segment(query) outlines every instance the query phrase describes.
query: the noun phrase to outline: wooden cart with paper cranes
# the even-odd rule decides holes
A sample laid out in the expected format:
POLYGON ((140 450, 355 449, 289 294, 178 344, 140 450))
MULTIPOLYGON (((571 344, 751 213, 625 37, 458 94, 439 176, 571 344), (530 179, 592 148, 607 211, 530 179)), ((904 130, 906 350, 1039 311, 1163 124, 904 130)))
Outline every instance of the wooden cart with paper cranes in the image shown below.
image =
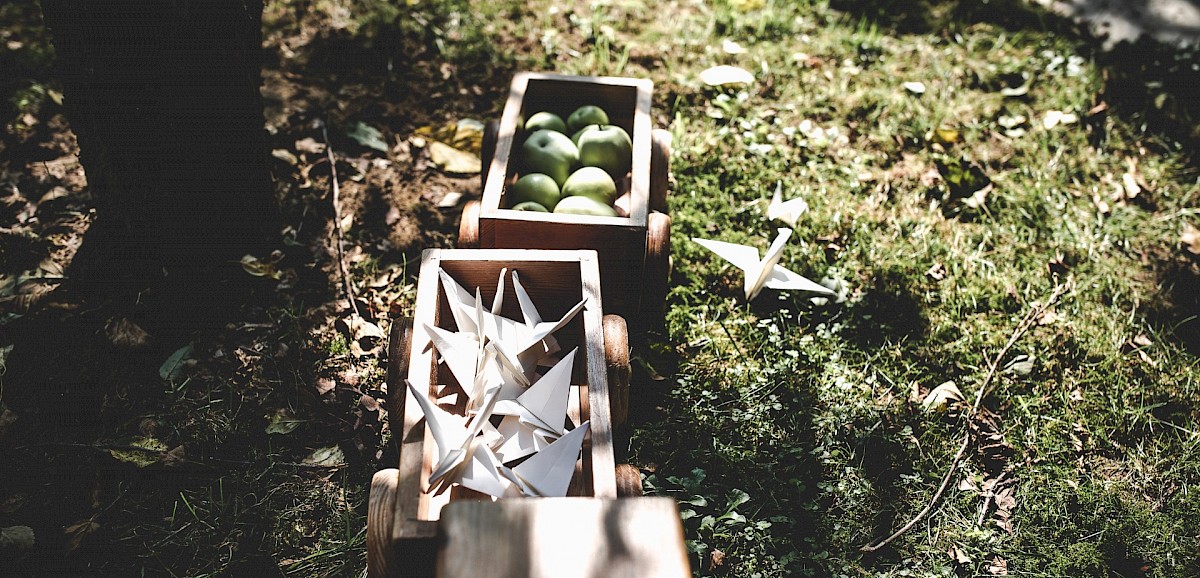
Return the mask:
POLYGON ((594 249, 599 253, 602 289, 608 311, 623 315, 641 330, 661 321, 668 285, 670 249, 670 219, 667 210, 671 133, 653 127, 650 113, 653 84, 649 79, 572 76, 547 73, 518 73, 514 78, 500 121, 488 123, 483 146, 483 192, 481 201, 471 201, 463 208, 457 245, 461 248, 486 248, 594 249), (628 217, 609 217, 508 210, 508 189, 521 175, 518 151, 523 140, 522 120, 539 111, 550 111, 564 118, 581 105, 594 104, 607 111, 611 123, 628 131, 633 143, 631 172, 617 182, 618 194, 630 193, 628 217))
MULTIPOLYGON (((557 319, 582 300, 585 308, 554 335, 564 352, 578 346, 572 375, 568 417, 577 425, 588 419, 591 423, 568 495, 608 499, 642 495, 641 479, 636 467, 614 464, 612 428, 625 420, 630 372, 627 328, 622 317, 602 313, 599 261, 595 250, 490 250, 428 249, 423 254, 413 319, 394 319, 388 349, 388 405, 390 426, 400 451, 398 467, 377 471, 371 485, 367 529, 368 569, 371 577, 432 575, 440 512, 449 503, 491 498, 457 486, 437 496, 423 491, 435 457, 435 446, 426 429, 423 413, 404 382, 405 378, 419 391, 434 393, 436 386, 457 387, 453 374, 437 359, 427 327, 456 329, 449 302, 439 278, 440 269, 469 292, 479 288, 484 302, 491 304, 502 269, 519 271, 521 284, 544 317, 557 319)), ((521 313, 513 285, 506 285, 502 315, 519 320, 521 313)), ((553 498, 516 498, 502 502, 553 498)), ((465 413, 464 407, 456 407, 451 412, 465 413)))

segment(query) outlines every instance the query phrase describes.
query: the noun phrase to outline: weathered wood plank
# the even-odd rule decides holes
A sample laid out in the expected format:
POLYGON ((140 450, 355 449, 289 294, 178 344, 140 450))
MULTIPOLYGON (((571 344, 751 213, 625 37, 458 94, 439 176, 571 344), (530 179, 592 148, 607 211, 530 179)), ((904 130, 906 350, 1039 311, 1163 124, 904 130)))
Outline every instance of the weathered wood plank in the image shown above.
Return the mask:
POLYGON ((441 578, 683 578, 691 575, 683 542, 683 534, 676 503, 668 497, 613 499, 557 498, 454 503, 443 510, 436 577, 441 578))

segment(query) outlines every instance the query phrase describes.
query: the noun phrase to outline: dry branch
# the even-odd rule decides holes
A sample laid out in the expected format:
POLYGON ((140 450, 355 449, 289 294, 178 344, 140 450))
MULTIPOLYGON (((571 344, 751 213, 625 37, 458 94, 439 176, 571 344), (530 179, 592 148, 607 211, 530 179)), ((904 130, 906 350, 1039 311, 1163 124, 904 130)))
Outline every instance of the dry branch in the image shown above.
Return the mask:
POLYGON ((341 224, 340 187, 336 167, 336 162, 331 143, 329 140, 326 127, 322 122, 322 133, 331 173, 332 192, 331 201, 333 212, 333 227, 336 233, 336 252, 338 265, 345 296, 355 316, 360 317, 345 260, 344 251, 344 235, 341 224))
MULTIPOLYGON (((1034 325, 1044 312, 1055 304, 1072 286, 1070 279, 1056 284, 1051 294, 1045 302, 1035 303, 1018 324, 1004 346, 992 360, 985 378, 978 390, 975 401, 967 415, 966 425, 969 424, 978 412, 983 400, 995 377, 1001 361, 1020 338, 1034 325)), ((961 463, 971 443, 971 428, 967 425, 964 432, 962 442, 938 488, 925 507, 903 526, 892 534, 878 543, 865 545, 859 549, 863 552, 874 552, 884 547, 912 528, 934 510, 953 478, 955 472, 961 463)))

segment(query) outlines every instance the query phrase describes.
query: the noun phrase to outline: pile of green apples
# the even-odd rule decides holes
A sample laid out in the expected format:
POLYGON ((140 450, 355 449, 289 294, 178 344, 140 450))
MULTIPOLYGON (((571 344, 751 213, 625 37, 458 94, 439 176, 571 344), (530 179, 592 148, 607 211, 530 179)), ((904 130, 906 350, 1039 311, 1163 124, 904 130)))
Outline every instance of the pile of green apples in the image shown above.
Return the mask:
POLYGON ((627 216, 627 197, 619 201, 617 184, 628 174, 632 161, 632 142, 628 133, 619 126, 609 124, 608 114, 600 106, 586 105, 578 108, 564 120, 554 113, 543 111, 531 115, 524 123, 526 138, 522 144, 518 158, 522 176, 508 188, 508 207, 514 210, 602 216, 627 216))

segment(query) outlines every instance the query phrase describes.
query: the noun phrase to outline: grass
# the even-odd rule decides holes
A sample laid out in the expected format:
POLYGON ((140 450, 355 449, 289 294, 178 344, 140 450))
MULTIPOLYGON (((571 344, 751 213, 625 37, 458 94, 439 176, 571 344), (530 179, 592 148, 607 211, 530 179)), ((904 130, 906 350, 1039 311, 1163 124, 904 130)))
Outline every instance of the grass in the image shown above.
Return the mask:
MULTIPOLYGON (((633 423, 621 452, 643 469, 647 491, 678 499, 696 576, 955 576, 988 575, 1185 577, 1200 574, 1200 509, 1191 494, 1200 478, 1199 262, 1178 241, 1185 223, 1200 224, 1200 171, 1194 157, 1194 95, 1188 92, 1186 50, 1104 54, 1058 19, 1022 4, 896 2, 881 10, 849 3, 736 0, 645 2, 441 2, 411 4, 319 2, 304 10, 279 1, 267 7, 267 30, 285 36, 318 24, 314 72, 334 69, 357 82, 388 70, 384 85, 437 75, 441 62, 456 66, 452 84, 486 84, 483 97, 452 93, 425 101, 428 109, 372 119, 403 137, 416 119, 498 114, 507 72, 517 68, 650 77, 655 83, 654 121, 674 134, 673 260, 666 328, 637 342, 633 423), (779 224, 766 220, 766 200, 777 184, 809 202, 781 263, 843 290, 837 303, 769 290, 747 305, 738 272, 689 240, 698 236, 766 247, 779 224), (972 401, 991 363, 1028 310, 1068 278, 1074 287, 1007 355, 976 420, 959 407, 928 411, 920 403, 931 389, 950 380, 972 401), (968 426, 978 433, 947 494, 917 526, 877 553, 859 552, 905 523, 929 502, 968 426), (696 75, 715 64, 734 64, 756 73, 755 85, 722 89, 703 86, 696 75), (1074 113, 1077 122, 1045 128, 1049 111, 1074 113), (737 41, 747 53, 726 54, 721 41, 737 41), (1004 502, 988 498, 987 487, 1006 493, 1004 502)), ((143 473, 118 491, 95 545, 114 544, 140 567, 179 575, 262 574, 256 564, 290 576, 355 575, 363 570, 365 504, 370 472, 389 463, 387 440, 355 428, 361 393, 377 388, 382 368, 375 358, 355 359, 346 336, 331 330, 328 287, 263 310, 254 342, 290 346, 282 356, 200 360, 185 386, 132 387, 112 438, 145 430, 146 415, 163 425, 157 437, 211 452, 210 467, 155 484, 143 473), (313 397, 312 381, 349 370, 361 377, 354 391, 313 397), (345 463, 327 470, 302 465, 312 450, 332 445, 350 449, 345 463), (293 434, 266 435, 266 416, 285 406, 305 421, 293 434)), ((356 285, 372 298, 371 281, 392 265, 399 267, 395 307, 412 307, 412 267, 380 245, 372 228, 356 228, 349 237, 367 256, 353 268, 356 285)), ((309 220, 319 198, 286 181, 284 193, 309 220)), ((100 454, 90 461, 128 475, 100 454)))

